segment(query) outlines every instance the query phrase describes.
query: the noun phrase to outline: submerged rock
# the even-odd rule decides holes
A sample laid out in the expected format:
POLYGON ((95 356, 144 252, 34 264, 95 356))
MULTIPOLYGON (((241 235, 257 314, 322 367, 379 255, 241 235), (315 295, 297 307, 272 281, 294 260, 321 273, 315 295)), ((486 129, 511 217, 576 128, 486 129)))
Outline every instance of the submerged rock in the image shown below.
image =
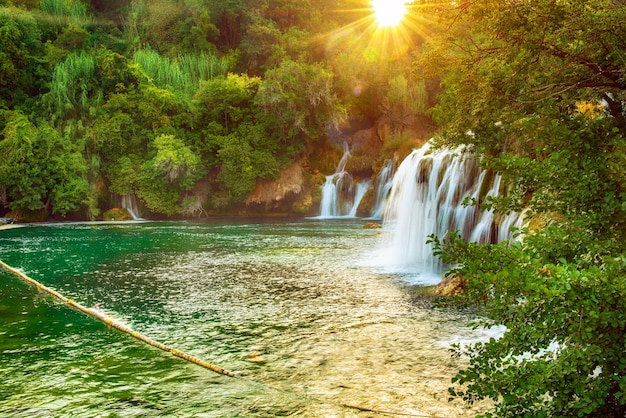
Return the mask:
POLYGON ((363 225, 364 230, 365 229, 380 229, 383 227, 379 224, 374 222, 369 222, 363 225))

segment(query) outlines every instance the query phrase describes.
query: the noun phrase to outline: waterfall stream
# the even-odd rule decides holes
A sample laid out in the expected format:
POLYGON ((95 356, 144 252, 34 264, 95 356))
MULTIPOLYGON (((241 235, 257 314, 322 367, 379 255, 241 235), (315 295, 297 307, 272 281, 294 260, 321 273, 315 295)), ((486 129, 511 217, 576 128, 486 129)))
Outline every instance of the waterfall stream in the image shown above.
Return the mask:
POLYGON ((477 206, 467 206, 462 203, 467 197, 481 202, 488 196, 497 196, 501 191, 501 175, 483 170, 478 166, 478 160, 475 155, 457 150, 432 150, 429 142, 422 148, 415 150, 402 162, 394 176, 383 212, 383 223, 386 231, 381 248, 384 266, 393 270, 420 274, 420 282, 437 282, 441 277, 444 267, 439 259, 433 256, 432 244, 427 244, 428 236, 433 234, 442 239, 449 231, 458 231, 467 240, 480 243, 494 243, 510 238, 512 226, 520 227, 521 217, 518 213, 512 213, 504 217, 497 217, 491 210, 482 210, 477 206))
POLYGON ((371 189, 372 185, 371 181, 367 180, 368 181, 362 181, 357 183, 356 190, 352 207, 350 211, 347 216, 353 218, 357 216, 357 211, 360 204, 367 191, 371 189))
POLYGON ((351 156, 348 144, 344 142, 344 153, 337 166, 336 170, 332 175, 326 176, 326 181, 322 188, 322 199, 320 205, 320 213, 319 218, 323 219, 342 218, 348 218, 355 217, 359 205, 366 192, 371 188, 371 181, 367 180, 358 182, 355 188, 355 183, 351 174, 344 169, 351 156))
POLYGON ((135 195, 132 193, 130 193, 125 195, 121 196, 121 206, 128 211, 131 216, 133 220, 143 220, 138 215, 138 207, 135 195))
POLYGON ((371 218, 376 219, 381 219, 382 217, 384 206, 392 184, 395 167, 392 160, 386 160, 377 177, 375 191, 376 189, 374 206, 371 213, 371 218))

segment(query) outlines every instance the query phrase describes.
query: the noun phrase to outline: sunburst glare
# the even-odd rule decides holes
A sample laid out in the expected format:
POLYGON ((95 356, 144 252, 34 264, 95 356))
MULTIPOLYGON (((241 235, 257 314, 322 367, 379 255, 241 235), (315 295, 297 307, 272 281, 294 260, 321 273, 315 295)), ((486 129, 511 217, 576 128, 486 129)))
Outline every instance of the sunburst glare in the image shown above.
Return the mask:
POLYGON ((376 20, 381 27, 395 27, 400 24, 407 11, 406 2, 403 0, 373 0, 371 4, 373 9, 376 20))
POLYGON ((349 13, 355 16, 354 20, 344 26, 322 35, 325 40, 326 52, 330 54, 348 54, 356 60, 363 60, 370 62, 400 57, 430 37, 433 29, 437 24, 435 18, 438 9, 445 4, 434 0, 424 3, 408 0, 367 0, 367 7, 356 9, 350 9, 336 10, 335 13, 349 13))

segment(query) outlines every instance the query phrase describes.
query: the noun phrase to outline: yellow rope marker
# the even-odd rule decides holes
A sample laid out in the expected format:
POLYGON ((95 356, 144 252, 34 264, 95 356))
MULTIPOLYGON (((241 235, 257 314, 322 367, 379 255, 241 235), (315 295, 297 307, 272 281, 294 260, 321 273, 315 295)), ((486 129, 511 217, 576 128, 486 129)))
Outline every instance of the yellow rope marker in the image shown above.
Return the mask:
POLYGON ((103 322, 108 325, 130 335, 135 338, 145 343, 164 351, 169 352, 173 355, 210 370, 230 377, 235 377, 234 373, 175 349, 173 349, 133 330, 127 326, 114 320, 101 311, 86 307, 72 300, 67 298, 54 290, 29 277, 21 271, 12 267, 0 260, 0 266, 41 290, 62 301, 75 309, 103 322))
POLYGON ((171 350, 172 355, 182 358, 188 361, 222 374, 233 377, 236 375, 229 371, 208 363, 202 360, 196 358, 188 354, 175 349, 171 350))

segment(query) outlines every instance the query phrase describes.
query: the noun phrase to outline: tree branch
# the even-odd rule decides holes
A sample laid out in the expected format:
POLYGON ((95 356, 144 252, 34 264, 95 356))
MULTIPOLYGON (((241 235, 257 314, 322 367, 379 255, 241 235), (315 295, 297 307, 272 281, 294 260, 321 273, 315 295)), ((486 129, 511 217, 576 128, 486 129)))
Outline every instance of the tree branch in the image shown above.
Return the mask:
MULTIPOLYGON (((570 54, 554 46, 552 46, 549 50, 552 55, 565 60, 576 63, 585 67, 592 71, 594 73, 611 81, 612 83, 604 85, 605 84, 597 84, 597 87, 612 87, 626 90, 626 84, 622 81, 624 70, 618 67, 608 65, 604 68, 601 64, 586 58, 570 54)), ((592 85, 591 87, 596 87, 596 85, 592 85)))

